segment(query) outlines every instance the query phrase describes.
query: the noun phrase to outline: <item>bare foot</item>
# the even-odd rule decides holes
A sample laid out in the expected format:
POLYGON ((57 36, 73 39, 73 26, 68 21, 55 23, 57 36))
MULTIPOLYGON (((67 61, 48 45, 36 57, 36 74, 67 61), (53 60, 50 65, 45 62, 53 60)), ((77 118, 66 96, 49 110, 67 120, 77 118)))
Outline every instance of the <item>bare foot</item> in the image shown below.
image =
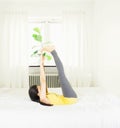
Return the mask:
POLYGON ((42 51, 52 52, 55 48, 53 45, 51 46, 46 46, 42 48, 42 51))

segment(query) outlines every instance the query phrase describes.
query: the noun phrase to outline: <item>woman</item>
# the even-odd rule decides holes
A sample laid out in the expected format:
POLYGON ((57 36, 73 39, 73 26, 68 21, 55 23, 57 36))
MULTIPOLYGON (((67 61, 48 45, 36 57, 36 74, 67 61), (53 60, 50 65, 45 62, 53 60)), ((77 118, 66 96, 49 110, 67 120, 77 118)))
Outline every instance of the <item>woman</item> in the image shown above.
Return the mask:
POLYGON ((29 91, 29 95, 32 101, 39 102, 40 104, 48 106, 59 105, 72 104, 77 102, 77 96, 75 92, 71 86, 65 75, 63 65, 57 54, 57 52, 55 50, 54 46, 47 46, 43 48, 41 52, 42 53, 44 53, 44 51, 50 52, 52 55, 56 64, 56 65, 58 72, 60 83, 62 90, 63 95, 61 95, 54 93, 49 93, 47 88, 45 76, 44 65, 44 58, 43 54, 41 54, 40 59, 41 57, 40 66, 40 84, 42 85, 38 86, 40 85, 34 85, 30 87, 29 91))

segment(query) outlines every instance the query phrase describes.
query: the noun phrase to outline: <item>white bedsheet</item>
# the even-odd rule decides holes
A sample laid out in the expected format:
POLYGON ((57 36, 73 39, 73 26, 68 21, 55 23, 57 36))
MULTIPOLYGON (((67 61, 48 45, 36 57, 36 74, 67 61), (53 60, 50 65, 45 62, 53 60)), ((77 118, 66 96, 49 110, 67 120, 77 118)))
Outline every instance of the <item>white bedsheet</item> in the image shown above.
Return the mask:
MULTIPOLYGON (((100 88, 96 87, 91 87, 89 88, 82 88, 76 89, 77 92, 79 96, 79 102, 76 104, 72 105, 60 106, 46 107, 34 102, 31 102, 28 95, 28 89, 26 88, 18 89, 0 88, 0 128, 120 128, 120 99, 113 95, 108 93, 104 90, 100 88)), ((55 92, 61 93, 60 89, 50 89, 50 91, 55 92)))

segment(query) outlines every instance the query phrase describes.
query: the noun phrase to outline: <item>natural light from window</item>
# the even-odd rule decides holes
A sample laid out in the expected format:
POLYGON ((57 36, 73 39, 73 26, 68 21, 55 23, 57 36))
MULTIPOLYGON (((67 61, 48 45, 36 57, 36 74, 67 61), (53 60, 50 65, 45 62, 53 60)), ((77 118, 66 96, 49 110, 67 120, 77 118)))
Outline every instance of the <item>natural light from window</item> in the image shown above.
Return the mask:
MULTIPOLYGON (((35 47, 39 45, 39 42, 35 41, 33 37, 32 36, 33 33, 36 33, 32 30, 36 27, 40 28, 40 29, 42 36, 42 42, 48 42, 48 41, 52 43, 57 47, 59 47, 62 40, 62 24, 60 18, 51 18, 47 19, 43 18, 42 20, 42 18, 40 19, 36 18, 32 17, 34 18, 29 18, 28 27, 28 33, 29 49, 29 66, 39 66, 40 64, 40 57, 38 56, 31 56, 31 55, 35 49, 36 48, 38 47, 35 47)), ((54 66, 55 64, 53 59, 49 61, 46 58, 45 65, 48 66, 54 66)))

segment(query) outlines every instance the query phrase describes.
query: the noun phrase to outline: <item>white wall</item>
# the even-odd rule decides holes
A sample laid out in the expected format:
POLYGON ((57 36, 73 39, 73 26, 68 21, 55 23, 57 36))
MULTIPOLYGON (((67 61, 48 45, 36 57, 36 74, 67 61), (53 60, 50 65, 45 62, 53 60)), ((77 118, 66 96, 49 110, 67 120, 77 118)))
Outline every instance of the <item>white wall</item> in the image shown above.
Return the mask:
POLYGON ((96 83, 100 86, 104 87, 117 94, 118 95, 120 95, 120 1, 118 0, 96 0, 95 9, 95 29, 94 38, 95 42, 94 42, 96 49, 96 56, 94 56, 97 60, 97 65, 94 69, 94 72, 96 76, 97 74, 96 81, 97 79, 96 83))
POLYGON ((10 0, 12 1, 6 0, 0 0, 0 11, 2 10, 6 10, 7 8, 8 12, 11 8, 15 11, 16 10, 22 9, 28 12, 28 16, 37 16, 35 17, 41 16, 45 17, 56 16, 61 16, 63 12, 63 11, 70 10, 79 11, 79 10, 83 11, 86 15, 87 26, 88 30, 87 29, 88 33, 89 47, 91 47, 92 38, 92 34, 93 12, 93 8, 94 4, 93 0, 10 0))
POLYGON ((87 53, 89 59, 88 61, 90 70, 92 71, 92 56, 91 52, 93 47, 92 43, 93 25, 93 10, 94 2, 91 0, 58 0, 57 1, 55 0, 36 0, 10 0, 12 1, 6 0, 1 0, 0 3, 0 11, 2 10, 6 10, 7 8, 7 11, 11 10, 11 7, 14 13, 17 10, 19 13, 19 9, 24 11, 24 9, 26 13, 27 11, 28 16, 46 16, 50 17, 51 16, 61 16, 63 11, 72 11, 70 10, 78 11, 80 10, 85 13, 86 17, 84 18, 86 18, 87 38, 88 43, 86 47, 88 47, 88 49, 87 53), (21 1, 23 2, 20 2, 21 1))

